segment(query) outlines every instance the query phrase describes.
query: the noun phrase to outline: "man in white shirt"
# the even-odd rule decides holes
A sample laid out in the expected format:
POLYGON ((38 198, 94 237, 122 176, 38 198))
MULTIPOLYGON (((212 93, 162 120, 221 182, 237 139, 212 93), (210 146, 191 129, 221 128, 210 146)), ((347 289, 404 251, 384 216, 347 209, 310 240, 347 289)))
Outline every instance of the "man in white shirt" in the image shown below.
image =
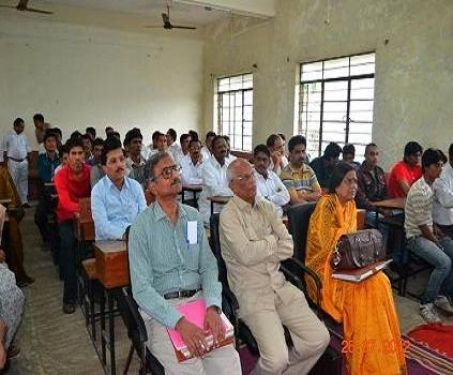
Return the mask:
POLYGON ((283 214, 283 206, 289 203, 290 197, 287 189, 277 175, 271 170, 269 170, 270 160, 270 152, 266 145, 262 144, 255 147, 254 152, 254 166, 257 189, 257 196, 261 196, 271 202, 279 214, 280 218, 283 214))
MULTIPOLYGON (((202 183, 202 174, 203 158, 200 151, 201 147, 201 143, 197 140, 195 140, 190 142, 189 153, 182 158, 180 165, 182 169, 182 181, 183 185, 198 185, 202 183)), ((192 199, 193 195, 190 191, 184 191, 184 199, 188 200, 192 199)), ((197 197, 200 195, 197 193, 197 197)))
POLYGON ((4 161, 7 162, 8 168, 20 197, 23 207, 30 207, 28 203, 28 161, 31 150, 28 140, 24 132, 25 123, 23 119, 17 118, 14 122, 13 126, 14 130, 8 132, 4 137, 2 141, 1 150, 4 154, 4 161))
POLYGON ((145 161, 148 161, 152 154, 155 153, 154 151, 156 147, 157 137, 161 134, 159 131, 155 131, 152 135, 152 143, 142 148, 141 153, 142 156, 145 161))
POLYGON ((267 138, 266 144, 269 149, 271 156, 270 170, 274 171, 279 176, 281 172, 288 164, 288 160, 285 154, 285 142, 280 135, 276 134, 272 134, 267 138))
POLYGON ((205 144, 206 145, 202 147, 201 152, 203 156, 203 160, 207 160, 211 157, 212 149, 212 142, 215 137, 216 137, 216 133, 212 131, 209 131, 206 135, 205 144))
POLYGON ((435 194, 433 205, 433 221, 442 231, 446 235, 453 239, 453 142, 449 148, 449 162, 444 165, 442 172, 439 178, 434 181, 433 186, 434 196, 435 194))
POLYGON ((173 157, 173 158, 178 165, 180 165, 181 160, 183 156, 182 153, 181 146, 176 142, 177 136, 176 132, 173 128, 169 128, 166 134, 167 147, 168 146, 167 150, 173 157))
MULTIPOLYGON (((202 177, 203 181, 203 188, 198 202, 200 213, 202 214, 205 224, 207 224, 211 215, 210 202, 207 197, 214 196, 232 196, 232 193, 228 186, 226 174, 227 168, 229 164, 226 158, 227 150, 227 145, 223 136, 216 136, 212 141, 212 147, 213 155, 207 160, 203 161, 202 177)), ((214 212, 219 212, 223 205, 214 204, 214 212)))
MULTIPOLYGON (((182 134, 180 137, 180 141, 181 149, 183 157, 189 154, 189 152, 190 142, 192 141, 192 137, 191 135, 186 133, 187 134, 182 134)), ((198 139, 199 138, 195 139, 198 140, 198 139)))

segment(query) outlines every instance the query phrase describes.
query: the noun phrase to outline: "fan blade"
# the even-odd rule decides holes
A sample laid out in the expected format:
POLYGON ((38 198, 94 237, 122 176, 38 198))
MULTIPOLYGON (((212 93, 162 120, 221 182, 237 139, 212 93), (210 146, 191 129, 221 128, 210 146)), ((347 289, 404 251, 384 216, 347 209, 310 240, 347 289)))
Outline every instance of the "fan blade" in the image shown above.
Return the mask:
POLYGON ((22 10, 32 12, 39 13, 49 15, 53 14, 53 12, 39 9, 31 8, 26 8, 22 10))
POLYGON ((172 28, 182 29, 195 30, 196 28, 197 27, 188 26, 172 25, 172 28))

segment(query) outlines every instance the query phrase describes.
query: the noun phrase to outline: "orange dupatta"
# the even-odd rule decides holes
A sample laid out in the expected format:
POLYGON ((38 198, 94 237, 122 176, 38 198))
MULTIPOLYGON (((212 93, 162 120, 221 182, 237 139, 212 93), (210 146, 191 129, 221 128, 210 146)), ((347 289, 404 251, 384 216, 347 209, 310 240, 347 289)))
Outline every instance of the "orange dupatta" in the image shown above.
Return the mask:
MULTIPOLYGON (((322 309, 338 322, 343 324, 344 331, 343 352, 346 356, 346 365, 349 374, 406 374, 405 359, 400 337, 399 325, 389 281, 385 274, 381 272, 358 284, 341 281, 332 278, 332 270, 330 266, 330 259, 336 243, 342 234, 356 232, 357 224, 357 218, 355 202, 351 200, 342 206, 336 194, 331 194, 320 198, 310 221, 307 239, 306 258, 305 263, 317 273, 322 282, 321 305, 322 309)), ((310 297, 314 297, 315 289, 311 280, 307 279, 307 286, 310 297)))

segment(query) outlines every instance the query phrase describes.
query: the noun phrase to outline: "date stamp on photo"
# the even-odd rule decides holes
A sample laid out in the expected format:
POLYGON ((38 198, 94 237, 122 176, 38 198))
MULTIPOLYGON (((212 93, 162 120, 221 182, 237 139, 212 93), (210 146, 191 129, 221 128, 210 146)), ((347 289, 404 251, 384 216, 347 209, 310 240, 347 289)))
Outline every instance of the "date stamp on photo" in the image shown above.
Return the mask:
POLYGON ((398 341, 393 339, 391 340, 386 340, 382 341, 374 339, 359 340, 361 341, 353 340, 343 340, 341 343, 341 352, 344 354, 352 354, 356 350, 362 349, 366 352, 371 352, 385 354, 389 355, 395 352, 398 345, 401 345, 404 355, 411 344, 409 341, 400 339, 402 340, 398 341))

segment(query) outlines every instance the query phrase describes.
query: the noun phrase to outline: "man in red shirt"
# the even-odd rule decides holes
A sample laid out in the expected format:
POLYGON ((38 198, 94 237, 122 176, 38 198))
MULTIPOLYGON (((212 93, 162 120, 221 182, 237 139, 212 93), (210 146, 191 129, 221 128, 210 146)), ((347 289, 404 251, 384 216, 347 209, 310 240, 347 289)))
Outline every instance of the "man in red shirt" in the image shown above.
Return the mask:
POLYGON ((391 198, 406 197, 409 190, 413 183, 422 176, 421 159, 423 148, 419 143, 412 141, 407 143, 404 150, 404 157, 402 161, 400 161, 394 165, 390 173, 388 181, 388 190, 391 198))
POLYGON ((63 307, 63 312, 67 314, 74 314, 77 295, 77 287, 75 261, 75 238, 73 228, 74 215, 79 212, 79 198, 90 197, 90 166, 85 164, 83 144, 81 138, 69 140, 66 145, 69 153, 67 164, 55 177, 55 185, 58 195, 57 217, 61 242, 59 258, 60 260, 60 269, 62 273, 64 282, 63 307))

